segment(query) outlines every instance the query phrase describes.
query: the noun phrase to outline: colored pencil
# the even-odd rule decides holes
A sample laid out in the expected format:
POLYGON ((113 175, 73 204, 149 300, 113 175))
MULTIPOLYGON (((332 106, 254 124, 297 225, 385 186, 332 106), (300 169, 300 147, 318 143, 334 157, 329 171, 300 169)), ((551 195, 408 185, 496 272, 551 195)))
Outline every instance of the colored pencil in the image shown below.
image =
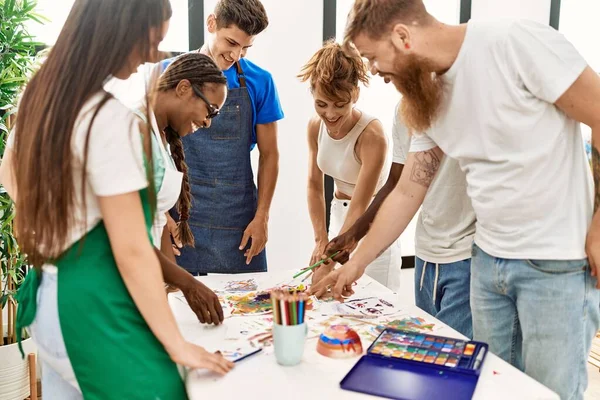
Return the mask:
POLYGON ((304 306, 305 300, 303 299, 299 301, 299 307, 300 323, 303 323, 304 321, 304 306))
POLYGON ((274 291, 271 293, 271 297, 273 308, 273 323, 286 326, 291 325, 298 325, 305 322, 306 304, 309 298, 305 293, 300 293, 296 292, 292 293, 288 291, 274 291))
POLYGON ((334 253, 325 259, 322 260, 309 267, 305 268, 298 273, 293 276, 293 280, 294 279, 307 272, 312 270, 326 262, 334 257, 340 253, 340 251, 334 253))

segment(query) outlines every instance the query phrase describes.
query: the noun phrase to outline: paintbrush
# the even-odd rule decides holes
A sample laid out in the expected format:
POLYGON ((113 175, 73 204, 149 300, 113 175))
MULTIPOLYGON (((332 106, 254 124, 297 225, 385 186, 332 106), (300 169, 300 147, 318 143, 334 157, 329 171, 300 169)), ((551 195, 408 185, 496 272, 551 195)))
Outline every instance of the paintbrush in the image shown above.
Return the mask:
POLYGON ((368 321, 366 321, 363 319, 361 319, 353 317, 343 317, 343 318, 351 320, 358 322, 375 326, 379 326, 384 325, 382 326, 387 326, 387 323, 376 323, 368 321))
POLYGON ((362 319, 375 319, 379 318, 379 316, 373 315, 366 315, 348 314, 334 314, 330 316, 337 317, 345 318, 362 319))
POLYGON ((295 275, 294 274, 293 279, 295 279, 301 275, 309 271, 311 271, 334 257, 340 253, 340 251, 337 251, 325 259, 322 260, 309 267, 305 268, 295 275))

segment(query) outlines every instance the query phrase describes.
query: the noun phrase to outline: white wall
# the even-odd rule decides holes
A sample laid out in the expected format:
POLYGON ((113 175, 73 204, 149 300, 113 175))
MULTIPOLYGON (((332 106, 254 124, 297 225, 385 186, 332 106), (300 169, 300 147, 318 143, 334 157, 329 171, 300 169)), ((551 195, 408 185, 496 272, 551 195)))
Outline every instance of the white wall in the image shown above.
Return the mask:
MULTIPOLYGON (((268 28, 258 36, 253 47, 248 51, 247 58, 270 71, 276 83, 285 115, 279 126, 280 174, 271 210, 267 251, 270 270, 290 269, 307 266, 314 246, 313 233, 308 213, 306 197, 308 154, 306 139, 306 125, 314 111, 308 86, 299 82, 296 76, 302 66, 321 46, 322 38, 323 5, 322 0, 298 1, 262 0, 270 21, 268 28)), ((205 0, 205 15, 208 16, 214 8, 215 0, 205 0)), ((256 149, 253 153, 254 170, 257 171, 257 153, 256 149)))
MULTIPOLYGON (((48 45, 54 45, 58 36, 75 0, 37 0, 36 12, 48 19, 49 21, 42 25, 35 22, 28 23, 29 32, 40 41, 48 45)), ((164 51, 187 51, 189 42, 188 33, 188 0, 170 0, 173 12, 168 34, 160 45, 160 49, 164 51)))
MULTIPOLYGON (((550 0, 472 0, 472 5, 471 16, 473 19, 484 20, 504 18, 520 18, 529 19, 548 24, 550 13, 550 0)), ((563 2, 584 1, 594 1, 592 0, 563 0, 563 2)))

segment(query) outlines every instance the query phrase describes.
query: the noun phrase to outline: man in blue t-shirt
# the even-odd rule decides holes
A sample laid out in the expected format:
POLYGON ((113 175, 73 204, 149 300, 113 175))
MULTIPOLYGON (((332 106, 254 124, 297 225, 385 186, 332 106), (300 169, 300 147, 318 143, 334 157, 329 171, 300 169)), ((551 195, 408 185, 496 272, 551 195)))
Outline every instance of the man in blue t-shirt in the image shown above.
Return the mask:
MULTIPOLYGON (((262 272, 267 270, 265 247, 268 237, 268 218, 278 174, 277 121, 284 117, 274 82, 270 73, 244 58, 248 49, 252 46, 256 36, 268 26, 268 19, 264 8, 259 0, 220 0, 207 19, 208 40, 198 51, 211 57, 223 71, 228 81, 228 97, 218 116, 212 119, 210 126, 183 138, 192 201, 191 214, 178 216, 174 211, 174 218, 187 218, 194 237, 193 246, 183 246, 177 235, 177 229, 173 220, 168 222, 175 241, 174 253, 179 255, 178 263, 193 274, 262 272), (256 145, 259 152, 258 189, 255 184, 249 154, 256 145)), ((166 60, 161 63, 163 71, 172 60, 166 60)))

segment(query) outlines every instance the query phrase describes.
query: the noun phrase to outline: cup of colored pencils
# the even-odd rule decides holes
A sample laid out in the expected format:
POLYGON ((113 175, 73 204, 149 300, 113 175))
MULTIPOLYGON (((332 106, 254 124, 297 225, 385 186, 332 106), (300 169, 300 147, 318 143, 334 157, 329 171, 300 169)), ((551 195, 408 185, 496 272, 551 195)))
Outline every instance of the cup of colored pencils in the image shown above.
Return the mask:
POLYGON ((282 365, 287 366, 291 366, 299 364, 302 359, 307 331, 307 325, 305 321, 306 308, 309 298, 305 293, 297 293, 285 291, 273 291, 271 294, 271 299, 273 303, 273 343, 277 362, 282 365))

